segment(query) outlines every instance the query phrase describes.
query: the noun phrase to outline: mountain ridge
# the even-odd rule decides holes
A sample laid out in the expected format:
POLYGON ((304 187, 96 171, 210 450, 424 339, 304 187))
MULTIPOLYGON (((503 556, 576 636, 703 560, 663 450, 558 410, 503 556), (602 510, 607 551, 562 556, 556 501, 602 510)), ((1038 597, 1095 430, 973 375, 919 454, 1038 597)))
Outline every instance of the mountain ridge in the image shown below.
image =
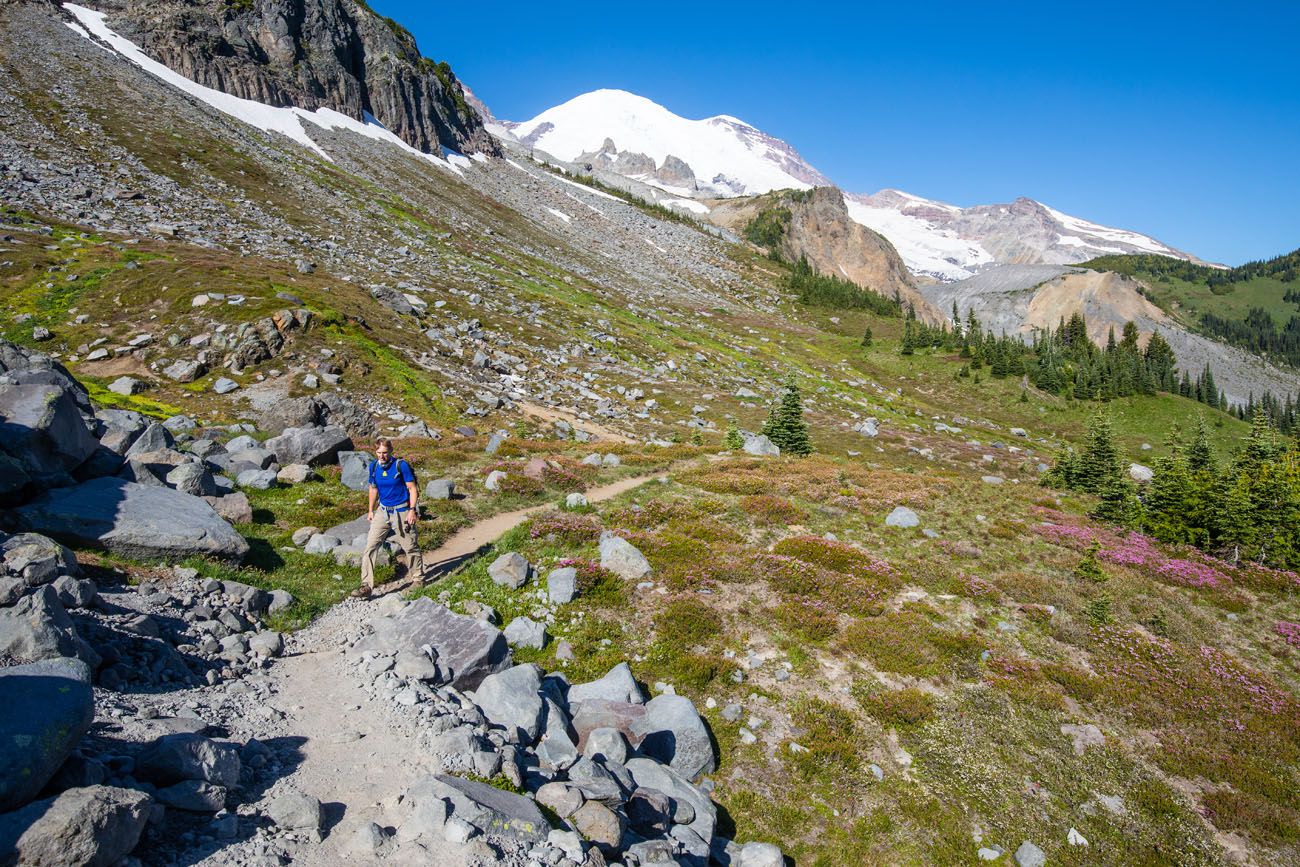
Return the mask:
MULTIPOLYGON (((522 143, 567 161, 585 161, 639 180, 654 182, 669 156, 690 167, 698 182, 695 186, 670 186, 669 192, 686 197, 726 197, 766 193, 784 187, 799 189, 836 184, 804 159, 793 146, 735 118, 723 114, 691 122, 647 98, 626 91, 607 89, 582 94, 523 122, 501 122, 502 128, 522 143), (619 172, 617 158, 601 161, 602 153, 623 155, 625 172, 619 172), (728 174, 721 161, 724 154, 734 154, 728 174), (643 156, 644 160, 628 160, 629 153, 643 156)), ((1202 260, 1139 233, 1100 225, 1064 213, 1023 196, 1009 203, 960 207, 887 188, 873 194, 845 193, 852 218, 890 239, 917 278, 942 281, 962 279, 999 264, 1073 264, 1110 252, 1155 252, 1198 263, 1202 260)))

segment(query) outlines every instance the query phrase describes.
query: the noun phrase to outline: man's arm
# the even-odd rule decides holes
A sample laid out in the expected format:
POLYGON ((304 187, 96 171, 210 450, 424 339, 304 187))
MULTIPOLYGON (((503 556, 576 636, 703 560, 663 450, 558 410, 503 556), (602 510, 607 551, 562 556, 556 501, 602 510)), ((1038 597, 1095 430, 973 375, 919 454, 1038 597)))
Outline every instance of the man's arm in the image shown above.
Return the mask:
POLYGON ((368 509, 368 520, 373 520, 375 510, 377 505, 378 493, 377 487, 374 485, 370 485, 368 491, 368 498, 369 502, 368 509))
POLYGON ((407 522, 413 525, 416 521, 418 516, 417 507, 417 498, 418 496, 416 483, 407 481, 406 485, 408 493, 408 501, 409 509, 407 513, 407 522))

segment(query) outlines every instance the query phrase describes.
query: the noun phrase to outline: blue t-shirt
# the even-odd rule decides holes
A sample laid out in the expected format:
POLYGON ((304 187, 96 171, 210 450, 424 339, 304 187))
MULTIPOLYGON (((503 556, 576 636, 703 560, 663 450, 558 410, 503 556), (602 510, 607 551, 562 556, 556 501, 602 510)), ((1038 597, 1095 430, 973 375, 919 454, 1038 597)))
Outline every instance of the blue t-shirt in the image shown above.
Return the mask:
POLYGON ((369 472, 369 484, 377 487, 379 503, 390 509, 409 505, 409 497, 406 484, 415 482, 415 474, 405 459, 390 459, 387 465, 380 464, 378 460, 371 461, 369 472))

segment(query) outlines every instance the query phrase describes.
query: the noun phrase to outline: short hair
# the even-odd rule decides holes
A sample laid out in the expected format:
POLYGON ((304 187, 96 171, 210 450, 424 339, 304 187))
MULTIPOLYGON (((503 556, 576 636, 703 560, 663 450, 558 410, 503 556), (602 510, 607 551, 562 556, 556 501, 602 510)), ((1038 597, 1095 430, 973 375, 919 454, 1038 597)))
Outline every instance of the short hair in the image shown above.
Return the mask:
POLYGON ((379 437, 375 439, 374 444, 377 449, 380 446, 386 446, 391 452, 392 448, 392 440, 386 437, 379 437))

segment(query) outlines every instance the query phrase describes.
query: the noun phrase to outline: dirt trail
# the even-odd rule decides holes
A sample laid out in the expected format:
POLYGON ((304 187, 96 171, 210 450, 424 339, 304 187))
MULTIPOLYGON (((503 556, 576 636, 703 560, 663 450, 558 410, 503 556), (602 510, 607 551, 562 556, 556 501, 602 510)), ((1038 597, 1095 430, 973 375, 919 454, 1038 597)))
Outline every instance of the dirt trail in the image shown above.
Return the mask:
MULTIPOLYGON (((279 735, 297 740, 297 765, 262 798, 267 800, 284 789, 296 788, 323 801, 329 832, 322 842, 294 848, 293 863, 310 867, 373 862, 373 858, 348 851, 353 835, 370 821, 386 826, 395 797, 422 775, 439 771, 421 744, 421 732, 387 702, 374 700, 349 669, 356 661, 344 655, 343 649, 385 605, 385 601, 345 600, 309 626, 288 638, 288 654, 276 662, 267 674, 271 695, 267 705, 284 715, 276 732, 246 732, 245 736, 279 735)), ((457 533, 437 549, 426 554, 425 562, 431 565, 464 559, 532 515, 555 507, 546 505, 495 515, 457 533)), ((628 478, 587 491, 589 502, 604 501, 658 477, 658 473, 628 478)), ((225 849, 200 862, 205 865, 227 864, 230 852, 225 849)))
MULTIPOLYGON (((498 514, 478 522, 455 533, 437 549, 423 552, 423 561, 427 569, 437 569, 445 564, 456 564, 536 514, 556 508, 555 504, 546 504, 498 514)), ((586 494, 589 503, 594 503, 609 499, 662 475, 656 473, 632 477, 588 490, 586 494)))

